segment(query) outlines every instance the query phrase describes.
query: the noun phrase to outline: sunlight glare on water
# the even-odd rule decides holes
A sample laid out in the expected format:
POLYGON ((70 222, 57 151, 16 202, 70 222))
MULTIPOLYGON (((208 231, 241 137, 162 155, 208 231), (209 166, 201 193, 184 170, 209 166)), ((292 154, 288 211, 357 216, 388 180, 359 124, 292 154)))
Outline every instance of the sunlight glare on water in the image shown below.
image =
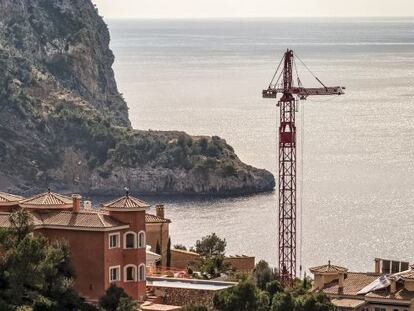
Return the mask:
MULTIPOLYGON (((114 68, 119 88, 128 102, 132 124, 137 129, 182 130, 195 135, 217 135, 226 139, 243 161, 276 173, 277 155, 277 112, 274 101, 261 99, 261 90, 266 87, 284 51, 288 48, 293 49, 326 85, 343 85, 347 87, 345 96, 330 98, 314 98, 302 103, 305 111, 304 146, 304 171, 303 266, 307 268, 331 261, 357 271, 372 270, 374 257, 413 260, 414 244, 410 242, 414 232, 414 30, 414 20, 394 19, 295 19, 173 21, 151 20, 108 20, 112 38, 111 45, 116 58, 114 68)), ((171 233, 173 242, 189 246, 204 235, 214 232, 228 240, 228 254, 247 254, 277 264, 277 197, 276 192, 236 198, 146 198, 153 203, 165 200, 167 217, 172 218, 171 233)), ((300 73, 306 86, 317 86, 302 67, 300 73)))

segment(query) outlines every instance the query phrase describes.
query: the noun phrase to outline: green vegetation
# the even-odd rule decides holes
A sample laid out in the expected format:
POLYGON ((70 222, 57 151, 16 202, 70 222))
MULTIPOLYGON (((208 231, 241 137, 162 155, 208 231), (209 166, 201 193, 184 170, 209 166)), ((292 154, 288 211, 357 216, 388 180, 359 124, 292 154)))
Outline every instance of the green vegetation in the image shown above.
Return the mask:
POLYGON ((181 244, 175 244, 174 247, 174 249, 187 251, 187 247, 185 245, 181 244))
POLYGON ((256 266, 253 275, 248 279, 242 281, 236 286, 225 290, 215 295, 214 300, 214 306, 219 311, 229 311, 233 310, 248 311, 336 311, 335 306, 331 303, 326 295, 322 293, 309 293, 310 282, 306 279, 303 281, 297 280, 292 288, 283 288, 277 278, 277 273, 264 261, 260 261, 256 266))
POLYGON ((125 292, 123 288, 118 287, 114 284, 111 284, 109 288, 106 291, 104 296, 99 300, 99 305, 102 310, 109 311, 134 311, 139 310, 139 306, 137 302, 131 299, 125 292))
POLYGON ((32 234, 33 227, 30 213, 24 210, 20 210, 10 215, 11 228, 0 229, 0 271, 0 310, 7 310, 45 310, 96 310, 84 302, 74 290, 72 286, 75 276, 70 260, 70 252, 68 247, 63 241, 50 244, 44 236, 32 234))
MULTIPOLYGON (((159 240, 157 240, 155 253, 159 254, 157 255, 162 255, 161 246, 159 242, 159 240)), ((156 264, 157 267, 159 268, 161 265, 161 261, 157 261, 156 264)))
POLYGON ((184 307, 180 310, 185 311, 208 311, 208 310, 205 306, 199 305, 189 305, 184 307))
POLYGON ((230 177, 237 174, 236 164, 238 160, 232 148, 223 140, 216 136, 209 138, 194 138, 182 132, 152 132, 138 131, 127 128, 113 126, 109 119, 92 110, 86 110, 81 106, 75 106, 65 103, 60 103, 51 117, 54 127, 62 133, 56 137, 63 138, 68 144, 72 143, 76 149, 86 152, 90 168, 105 166, 104 170, 111 171, 112 167, 119 165, 129 168, 146 166, 167 168, 171 169, 180 168, 187 170, 195 170, 202 174, 206 174, 211 170, 218 170, 225 177, 230 177))
POLYGON ((214 296, 214 305, 217 310, 222 311, 231 311, 235 310, 244 311, 262 311, 269 310, 268 307, 270 303, 270 299, 266 293, 261 291, 250 281, 242 281, 236 286, 223 291, 214 296))
POLYGON ((192 250, 200 254, 200 258, 189 268, 193 271, 199 271, 204 278, 212 278, 219 277, 223 273, 229 272, 231 269, 230 265, 224 261, 225 249, 227 243, 225 239, 220 239, 215 233, 212 234, 204 237, 200 240, 196 241, 196 245, 192 250))
POLYGON ((171 238, 169 237, 167 245, 166 263, 166 265, 168 269, 171 267, 171 238))

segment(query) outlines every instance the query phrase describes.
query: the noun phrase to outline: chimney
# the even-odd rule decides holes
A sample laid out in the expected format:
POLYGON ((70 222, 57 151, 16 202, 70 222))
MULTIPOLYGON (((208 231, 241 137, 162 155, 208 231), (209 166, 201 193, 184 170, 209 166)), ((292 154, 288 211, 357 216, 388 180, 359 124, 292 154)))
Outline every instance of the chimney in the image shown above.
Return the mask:
POLYGON ((389 278, 390 282, 391 282, 390 287, 390 294, 393 295, 396 293, 396 280, 397 280, 395 276, 391 275, 389 278))
POLYGON ((86 210, 90 210, 88 211, 92 210, 92 202, 88 200, 84 201, 83 205, 83 209, 86 210))
POLYGON ((164 210, 164 205, 160 204, 157 204, 156 207, 156 216, 161 217, 159 218, 164 218, 165 215, 164 210))
POLYGON ((339 275, 338 284, 339 289, 343 289, 344 285, 344 273, 340 273, 339 275))
POLYGON ((79 213, 80 211, 80 204, 81 196, 78 194, 73 194, 72 197, 73 202, 72 211, 75 213, 79 213))
POLYGON ((375 258, 374 262, 375 262, 374 272, 377 274, 378 274, 382 271, 380 270, 381 268, 381 259, 379 258, 375 258))

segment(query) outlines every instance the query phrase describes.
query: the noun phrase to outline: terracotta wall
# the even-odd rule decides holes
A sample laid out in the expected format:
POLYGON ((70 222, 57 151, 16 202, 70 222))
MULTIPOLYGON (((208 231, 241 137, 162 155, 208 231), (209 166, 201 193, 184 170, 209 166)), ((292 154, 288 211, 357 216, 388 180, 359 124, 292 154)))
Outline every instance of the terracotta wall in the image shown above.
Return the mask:
POLYGON ((129 231, 134 231, 137 235, 137 240, 139 231, 145 231, 145 211, 115 211, 117 212, 110 211, 111 216, 125 223, 131 224, 129 228, 120 231, 120 248, 114 249, 109 249, 109 234, 106 234, 105 241, 106 248, 105 249, 105 285, 107 288, 110 284, 109 279, 109 267, 120 265, 121 281, 115 283, 119 286, 123 287, 129 296, 140 301, 144 299, 146 291, 146 281, 136 282, 124 282, 124 267, 129 264, 135 265, 137 269, 136 271, 138 274, 139 265, 146 263, 146 248, 124 249, 124 234, 129 231))
POLYGON ((255 266, 255 257, 245 256, 231 256, 225 258, 225 262, 227 262, 231 265, 234 270, 241 272, 245 272, 247 273, 252 272, 255 266))
POLYGON ((151 251, 156 253, 156 245, 158 240, 161 246, 162 264, 164 266, 166 266, 166 260, 167 250, 169 235, 169 223, 146 223, 147 241, 147 245, 151 245, 151 251))
POLYGON ((178 250, 172 249, 171 252, 171 267, 177 269, 181 269, 186 270, 190 262, 194 262, 195 261, 199 258, 199 254, 187 251, 178 250))
POLYGON ((105 286, 104 255, 104 236, 104 232, 81 231, 73 230, 40 229, 36 231, 41 233, 47 237, 52 241, 59 240, 66 240, 69 244, 71 251, 71 257, 72 263, 76 272, 76 278, 74 286, 77 291, 84 297, 88 299, 95 300, 102 296, 105 290, 105 286))

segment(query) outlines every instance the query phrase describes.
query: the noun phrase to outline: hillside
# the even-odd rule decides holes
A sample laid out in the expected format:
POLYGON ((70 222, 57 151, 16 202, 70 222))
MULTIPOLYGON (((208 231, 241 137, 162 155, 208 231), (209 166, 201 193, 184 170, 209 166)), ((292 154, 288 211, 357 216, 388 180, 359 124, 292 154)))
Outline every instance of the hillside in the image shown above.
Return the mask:
POLYGON ((166 132, 140 131, 132 129, 128 116, 128 107, 118 91, 112 68, 114 56, 109 47, 110 36, 107 27, 90 0, 0 0, 0 189, 21 192, 31 192, 51 187, 57 190, 96 194, 115 194, 123 191, 124 186, 128 185, 135 192, 152 194, 157 193, 180 194, 241 194, 272 190, 275 184, 273 176, 268 171, 254 168, 241 162, 231 147, 224 140, 217 137, 192 137, 182 132, 166 132))

